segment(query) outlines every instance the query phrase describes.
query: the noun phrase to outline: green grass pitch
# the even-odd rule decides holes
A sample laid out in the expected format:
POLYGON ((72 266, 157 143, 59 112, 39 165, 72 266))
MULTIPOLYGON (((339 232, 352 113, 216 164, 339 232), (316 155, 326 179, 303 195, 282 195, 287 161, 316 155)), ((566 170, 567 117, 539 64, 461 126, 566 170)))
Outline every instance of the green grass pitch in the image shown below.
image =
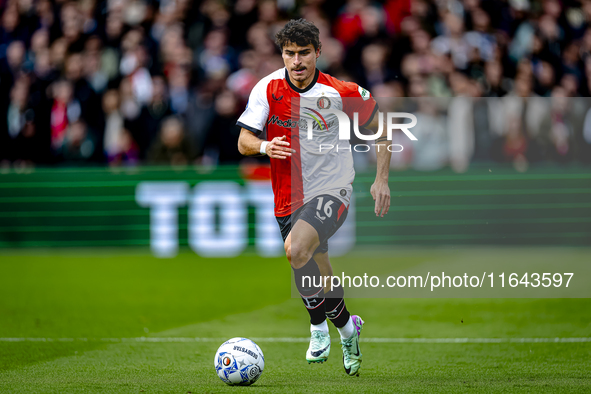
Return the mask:
MULTIPOLYGON (((591 392, 591 342, 560 343, 388 343, 362 342, 363 363, 359 378, 344 375, 337 331, 332 326, 333 347, 327 364, 309 366, 304 359, 308 329, 307 314, 300 300, 290 298, 290 268, 284 258, 261 258, 251 254, 231 259, 204 259, 185 249, 174 259, 161 260, 152 257, 145 251, 116 250, 0 251, 0 392, 29 393, 238 393, 479 392, 591 392), (228 387, 217 378, 213 366, 214 352, 223 340, 237 336, 256 338, 267 359, 261 379, 251 387, 228 387), (272 338, 290 338, 279 343, 272 338), (145 341, 125 339, 147 337, 145 341)), ((350 299, 347 307, 366 321, 362 337, 369 338, 586 338, 591 337, 591 299, 350 299)), ((410 259, 433 253, 415 249, 405 254, 410 259)), ((577 259, 584 253, 591 258, 591 250, 578 248, 577 259)), ((459 258, 475 251, 454 249, 459 258)), ((570 249, 563 249, 563 259, 568 261, 570 249)))

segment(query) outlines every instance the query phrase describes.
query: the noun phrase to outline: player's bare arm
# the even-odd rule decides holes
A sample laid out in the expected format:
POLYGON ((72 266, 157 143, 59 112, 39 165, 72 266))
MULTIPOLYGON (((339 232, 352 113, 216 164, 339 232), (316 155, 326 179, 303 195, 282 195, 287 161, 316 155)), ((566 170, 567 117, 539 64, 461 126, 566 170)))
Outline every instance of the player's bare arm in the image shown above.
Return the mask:
MULTIPOLYGON (((252 156, 261 155, 261 146, 265 141, 259 138, 252 132, 242 127, 238 142, 238 149, 241 154, 247 156, 252 156)), ((268 142, 265 148, 265 152, 270 158, 277 159, 286 159, 292 155, 296 150, 289 148, 290 143, 286 141, 286 136, 285 135, 281 137, 276 137, 272 140, 268 142)))
POLYGON ((390 206, 390 191, 388 183, 389 173, 389 168, 391 157, 391 152, 386 148, 387 138, 387 129, 384 124, 382 135, 376 140, 376 145, 380 145, 378 150, 376 147, 377 161, 377 168, 376 177, 374 182, 370 189, 370 192, 375 202, 375 215, 382 217, 387 214, 390 206))

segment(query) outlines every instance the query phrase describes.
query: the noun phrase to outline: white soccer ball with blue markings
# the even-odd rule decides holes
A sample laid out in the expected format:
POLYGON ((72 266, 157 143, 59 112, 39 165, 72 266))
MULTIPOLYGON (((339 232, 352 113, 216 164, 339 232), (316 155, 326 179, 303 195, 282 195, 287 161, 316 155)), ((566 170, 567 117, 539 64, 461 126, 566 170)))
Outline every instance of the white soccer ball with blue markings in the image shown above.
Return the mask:
POLYGON ((264 369, 264 356, 262 351, 257 344, 246 338, 236 337, 224 342, 217 350, 214 361, 215 370, 220 379, 229 385, 242 385, 247 386, 252 384, 258 380, 264 369))

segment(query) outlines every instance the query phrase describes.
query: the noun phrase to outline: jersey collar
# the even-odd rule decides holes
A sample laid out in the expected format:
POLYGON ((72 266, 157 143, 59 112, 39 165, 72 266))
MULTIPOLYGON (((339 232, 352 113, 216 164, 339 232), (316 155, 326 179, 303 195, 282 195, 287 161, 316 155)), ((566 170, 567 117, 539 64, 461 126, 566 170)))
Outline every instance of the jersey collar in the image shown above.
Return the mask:
POLYGON ((304 93, 312 89, 316 83, 318 79, 319 75, 319 71, 317 67, 315 73, 313 80, 312 81, 306 88, 302 89, 296 87, 290 80, 287 68, 285 68, 285 77, 287 82, 291 89, 298 93, 304 93))

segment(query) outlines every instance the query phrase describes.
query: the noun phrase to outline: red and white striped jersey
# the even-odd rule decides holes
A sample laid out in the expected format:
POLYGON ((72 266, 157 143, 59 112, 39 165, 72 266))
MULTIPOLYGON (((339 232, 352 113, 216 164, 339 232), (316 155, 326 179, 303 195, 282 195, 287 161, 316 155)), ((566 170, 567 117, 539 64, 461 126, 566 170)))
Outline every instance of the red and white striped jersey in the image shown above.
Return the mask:
POLYGON ((276 216, 287 216, 316 196, 323 194, 335 196, 348 205, 350 201, 354 176, 353 161, 349 140, 339 140, 339 125, 336 115, 323 113, 318 111, 335 108, 345 113, 353 120, 353 113, 358 113, 360 127, 369 124, 378 108, 376 102, 369 92, 354 83, 341 81, 317 70, 313 82, 304 89, 299 89, 291 83, 286 69, 282 68, 263 78, 252 90, 246 109, 238 120, 237 125, 259 135, 265 130, 268 141, 276 137, 286 136, 295 152, 289 159, 271 159, 271 174, 276 216), (314 139, 308 139, 307 119, 312 119, 314 139))

